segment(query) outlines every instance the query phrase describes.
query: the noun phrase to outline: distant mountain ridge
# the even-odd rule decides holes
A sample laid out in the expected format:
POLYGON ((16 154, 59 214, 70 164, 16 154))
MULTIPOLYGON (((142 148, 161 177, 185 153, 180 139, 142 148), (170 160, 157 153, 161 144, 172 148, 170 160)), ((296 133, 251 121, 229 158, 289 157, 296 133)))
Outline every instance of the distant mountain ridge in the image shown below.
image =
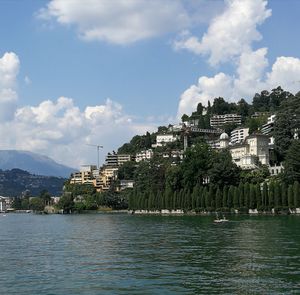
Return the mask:
POLYGON ((15 168, 27 171, 32 174, 48 176, 51 176, 68 178, 72 172, 76 171, 76 169, 60 164, 56 162, 52 159, 46 156, 31 152, 27 151, 15 150, 0 150, 0 169, 5 170, 10 170, 15 168))

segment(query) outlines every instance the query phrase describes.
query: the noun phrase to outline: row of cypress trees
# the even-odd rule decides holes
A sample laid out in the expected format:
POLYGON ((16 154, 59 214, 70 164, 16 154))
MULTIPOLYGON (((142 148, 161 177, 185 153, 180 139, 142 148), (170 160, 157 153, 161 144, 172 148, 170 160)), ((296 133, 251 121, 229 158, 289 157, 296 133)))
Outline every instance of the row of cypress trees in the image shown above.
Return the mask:
POLYGON ((212 185, 204 186, 196 185, 192 191, 185 189, 178 191, 173 191, 167 185, 164 191, 148 191, 140 192, 134 189, 129 196, 129 209, 134 210, 157 210, 166 209, 173 210, 182 209, 186 211, 194 210, 199 211, 205 210, 209 211, 222 210, 239 209, 237 210, 246 209, 271 210, 273 208, 296 208, 300 207, 300 185, 297 181, 292 185, 286 186, 285 183, 274 182, 259 184, 241 183, 237 186, 225 186, 222 188, 212 185))

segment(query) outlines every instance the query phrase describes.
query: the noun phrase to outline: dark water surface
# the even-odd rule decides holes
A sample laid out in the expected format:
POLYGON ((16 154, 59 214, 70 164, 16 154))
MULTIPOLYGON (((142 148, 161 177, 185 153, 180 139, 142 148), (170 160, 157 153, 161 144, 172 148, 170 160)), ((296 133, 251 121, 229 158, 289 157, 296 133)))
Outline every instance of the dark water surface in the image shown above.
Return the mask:
POLYGON ((232 217, 228 224, 212 224, 213 217, 187 216, 133 216, 125 214, 98 214, 69 216, 55 215, 42 216, 29 214, 8 214, 4 216, 0 215, 0 294, 139 294, 300 294, 300 216, 260 216, 254 217, 246 216, 232 217))

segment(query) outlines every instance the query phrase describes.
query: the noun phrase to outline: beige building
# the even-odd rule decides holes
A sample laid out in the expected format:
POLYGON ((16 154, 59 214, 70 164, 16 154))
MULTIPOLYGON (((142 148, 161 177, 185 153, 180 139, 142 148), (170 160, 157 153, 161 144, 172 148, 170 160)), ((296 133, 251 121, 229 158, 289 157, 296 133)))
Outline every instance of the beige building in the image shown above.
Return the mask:
POLYGON ((94 184, 94 180, 98 170, 96 166, 94 165, 82 165, 81 168, 79 172, 75 172, 71 174, 70 184, 94 184))
POLYGON ((235 145, 229 147, 233 161, 240 167, 243 169, 252 169, 256 168, 257 164, 257 160, 264 165, 269 165, 269 137, 265 135, 261 134, 254 134, 247 137, 243 143, 235 145))

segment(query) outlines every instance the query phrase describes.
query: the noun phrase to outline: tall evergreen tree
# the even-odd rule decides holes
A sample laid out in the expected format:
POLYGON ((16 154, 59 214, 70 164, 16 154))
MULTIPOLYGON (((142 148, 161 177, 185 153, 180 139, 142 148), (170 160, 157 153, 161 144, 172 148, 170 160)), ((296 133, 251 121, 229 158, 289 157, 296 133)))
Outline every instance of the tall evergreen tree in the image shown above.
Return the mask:
POLYGON ((290 184, 288 187, 288 204, 289 208, 294 208, 294 196, 293 189, 293 185, 290 184))
POLYGON ((222 207, 222 197, 221 192, 218 186, 216 193, 216 209, 218 209, 222 207))
POLYGON ((270 182, 268 190, 269 190, 269 204, 268 204, 270 208, 274 208, 274 183, 272 182, 270 182))
POLYGON ((260 208, 262 205, 263 204, 262 197, 261 187, 260 184, 256 184, 255 188, 256 194, 256 208, 260 208))
POLYGON ((278 183, 277 180, 274 184, 274 203, 275 207, 280 207, 281 205, 280 189, 279 181, 278 183))
POLYGON ((269 197, 268 186, 266 182, 264 182, 263 185, 263 190, 262 194, 263 206, 266 207, 269 203, 269 197))
POLYGON ((244 206, 248 208, 249 208, 250 192, 250 185, 249 183, 245 183, 244 186, 244 206))
POLYGON ((222 203, 223 207, 227 207, 228 190, 228 187, 226 186, 224 186, 223 190, 222 199, 222 203))
POLYGON ((294 202, 294 206, 297 208, 299 208, 300 204, 300 191, 299 182, 297 181, 295 181, 293 187, 294 202))
POLYGON ((233 207, 236 209, 240 207, 239 198, 239 189, 238 187, 234 187, 234 191, 233 202, 233 207))
POLYGON ((287 188, 285 183, 281 183, 281 202, 283 207, 284 207, 288 206, 287 197, 287 188))
POLYGON ((239 203, 240 207, 243 207, 244 205, 244 186, 242 182, 239 184, 238 191, 239 189, 239 203))

